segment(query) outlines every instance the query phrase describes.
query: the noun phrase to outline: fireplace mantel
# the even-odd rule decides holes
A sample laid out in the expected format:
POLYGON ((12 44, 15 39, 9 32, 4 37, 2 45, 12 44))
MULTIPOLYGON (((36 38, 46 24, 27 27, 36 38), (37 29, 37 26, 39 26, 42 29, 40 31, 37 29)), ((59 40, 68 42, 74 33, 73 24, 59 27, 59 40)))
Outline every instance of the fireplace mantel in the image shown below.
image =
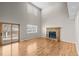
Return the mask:
POLYGON ((56 38, 54 38, 58 41, 60 41, 60 31, 61 27, 49 27, 47 28, 46 29, 46 37, 50 38, 49 37, 49 32, 56 32, 56 38))

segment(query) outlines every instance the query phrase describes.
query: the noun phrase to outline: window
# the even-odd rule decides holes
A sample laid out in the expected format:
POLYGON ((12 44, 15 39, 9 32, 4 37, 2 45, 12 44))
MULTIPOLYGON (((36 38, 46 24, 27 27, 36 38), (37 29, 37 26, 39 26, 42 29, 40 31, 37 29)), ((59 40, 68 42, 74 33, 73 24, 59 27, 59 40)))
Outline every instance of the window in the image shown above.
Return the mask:
POLYGON ((37 25, 29 25, 28 23, 27 28, 27 33, 37 33, 37 25))

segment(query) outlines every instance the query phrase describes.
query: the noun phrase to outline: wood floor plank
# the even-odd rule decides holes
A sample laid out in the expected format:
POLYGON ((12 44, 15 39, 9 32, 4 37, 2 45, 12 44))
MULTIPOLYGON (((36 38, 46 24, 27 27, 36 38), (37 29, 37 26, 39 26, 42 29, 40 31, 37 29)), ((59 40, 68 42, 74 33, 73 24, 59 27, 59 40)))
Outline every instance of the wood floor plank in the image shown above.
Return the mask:
POLYGON ((37 39, 33 39, 20 42, 7 45, 3 46, 0 46, 0 55, 3 56, 77 56, 77 54, 75 44, 61 41, 59 42, 57 42, 57 41, 45 38, 35 38, 37 39))

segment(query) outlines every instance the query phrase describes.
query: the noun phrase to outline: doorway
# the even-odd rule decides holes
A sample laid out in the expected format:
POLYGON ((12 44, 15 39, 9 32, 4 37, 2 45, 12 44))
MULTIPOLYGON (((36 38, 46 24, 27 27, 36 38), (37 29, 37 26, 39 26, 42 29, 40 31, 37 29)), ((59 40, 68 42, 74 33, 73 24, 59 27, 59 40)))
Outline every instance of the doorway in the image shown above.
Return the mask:
POLYGON ((10 23, 2 23, 1 21, 0 26, 0 45, 3 45, 16 42, 20 41, 20 24, 10 23))

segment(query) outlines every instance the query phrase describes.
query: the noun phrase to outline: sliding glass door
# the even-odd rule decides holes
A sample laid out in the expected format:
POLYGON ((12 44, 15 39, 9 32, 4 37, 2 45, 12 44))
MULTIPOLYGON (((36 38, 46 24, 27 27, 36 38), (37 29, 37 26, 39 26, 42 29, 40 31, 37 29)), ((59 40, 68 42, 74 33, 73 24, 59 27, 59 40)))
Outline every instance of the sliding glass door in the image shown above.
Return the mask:
POLYGON ((17 42, 19 38, 19 26, 17 25, 12 25, 12 42, 17 42))
POLYGON ((0 23, 0 45, 2 45, 2 23, 0 23))
POLYGON ((2 24, 2 43, 5 44, 11 43, 11 24, 2 24))
POLYGON ((11 43, 19 41, 20 37, 20 25, 19 24, 7 23, 0 23, 0 45, 8 44, 11 43))

